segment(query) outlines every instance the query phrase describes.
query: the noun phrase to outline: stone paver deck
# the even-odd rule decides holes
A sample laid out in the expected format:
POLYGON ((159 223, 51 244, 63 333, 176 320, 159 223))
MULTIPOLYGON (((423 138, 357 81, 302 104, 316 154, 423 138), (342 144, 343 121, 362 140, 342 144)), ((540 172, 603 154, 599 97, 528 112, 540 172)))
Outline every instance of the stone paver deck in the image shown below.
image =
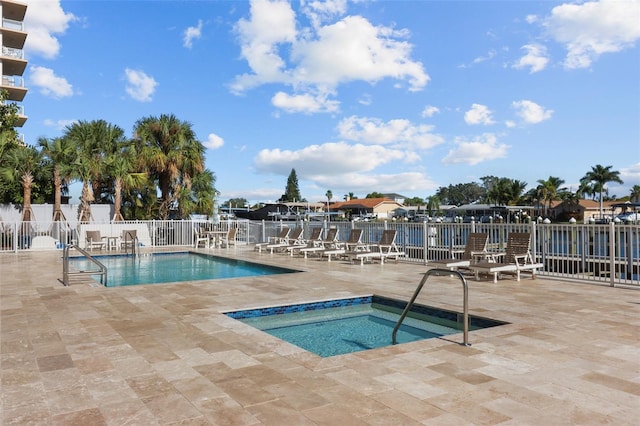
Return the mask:
MULTIPOLYGON (((222 311, 370 294, 409 299, 426 267, 404 263, 354 265, 254 252, 243 246, 234 249, 211 250, 225 255, 303 269, 302 273, 224 280, 114 288, 76 284, 66 288, 61 285, 61 252, 0 254, 1 424, 84 425, 260 425, 585 425, 598 424, 637 425, 640 418, 640 291, 545 279, 501 280, 497 283, 469 280, 471 313, 512 323, 470 333, 471 347, 461 346, 457 335, 323 359, 221 315, 222 311)), ((416 302, 459 311, 462 298, 459 283, 434 278, 416 302)))

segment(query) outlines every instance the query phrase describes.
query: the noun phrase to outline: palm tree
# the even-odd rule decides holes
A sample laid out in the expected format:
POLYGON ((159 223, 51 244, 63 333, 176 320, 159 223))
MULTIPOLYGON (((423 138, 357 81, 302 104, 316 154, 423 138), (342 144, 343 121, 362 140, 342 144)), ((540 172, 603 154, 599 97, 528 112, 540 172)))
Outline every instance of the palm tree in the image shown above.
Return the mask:
POLYGON ((536 192, 538 195, 540 200, 544 203, 545 207, 545 216, 548 216, 548 212, 551 207, 551 203, 558 198, 558 192, 562 184, 564 184, 564 180, 557 177, 549 176, 548 180, 541 179, 536 182, 540 185, 536 188, 536 192))
POLYGON ((640 185, 635 185, 631 188, 630 197, 630 201, 635 203, 640 202, 640 185))
POLYGON ((122 195, 123 189, 127 189, 142 186, 145 182, 147 178, 146 173, 136 172, 132 172, 134 166, 136 162, 136 155, 134 147, 130 146, 120 151, 113 153, 107 157, 107 168, 109 175, 113 177, 114 193, 114 210, 113 221, 124 221, 121 211, 122 205, 122 195))
POLYGON ((142 164, 146 167, 151 178, 158 183, 161 196, 161 204, 160 213, 163 218, 168 218, 171 206, 180 202, 181 187, 191 188, 191 180, 195 175, 204 171, 204 146, 197 140, 190 123, 178 120, 174 115, 162 115, 158 117, 150 116, 137 121, 135 127, 135 138, 136 148, 139 153, 142 164))
POLYGON ((22 221, 27 222, 32 220, 33 213, 31 207, 31 194, 34 181, 34 174, 38 168, 42 167, 42 154, 35 147, 29 146, 21 146, 9 151, 5 156, 5 160, 0 171, 1 175, 9 181, 14 181, 19 180, 23 190, 23 202, 22 221))
POLYGON ((433 212, 438 213, 440 209, 440 199, 437 195, 433 195, 428 197, 427 198, 427 209, 429 213, 429 216, 434 216, 433 212))
POLYGON ((71 178, 71 172, 72 157, 75 148, 68 139, 60 138, 48 139, 42 136, 38 141, 42 154, 52 162, 53 166, 54 202, 54 208, 52 221, 65 221, 66 219, 61 209, 61 204, 62 186, 68 184, 71 178))
POLYGON ((327 190, 326 194, 325 194, 327 198, 327 212, 328 214, 330 210, 330 206, 331 200, 333 198, 333 194, 331 190, 327 190))
POLYGON ((580 180, 581 188, 591 188, 591 191, 599 194, 599 203, 600 217, 603 218, 603 194, 606 190, 605 185, 610 182, 614 182, 622 184, 624 183, 619 176, 620 172, 611 170, 612 166, 603 166, 598 164, 598 165, 592 167, 591 171, 587 172, 584 177, 580 180))

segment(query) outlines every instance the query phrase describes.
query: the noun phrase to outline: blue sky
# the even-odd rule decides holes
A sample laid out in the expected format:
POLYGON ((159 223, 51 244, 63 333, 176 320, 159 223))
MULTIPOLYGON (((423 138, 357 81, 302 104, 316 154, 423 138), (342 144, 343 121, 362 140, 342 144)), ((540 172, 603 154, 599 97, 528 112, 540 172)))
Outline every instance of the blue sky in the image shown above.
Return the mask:
POLYGON ((584 2, 527 1, 223 1, 37 1, 29 1, 25 26, 29 34, 25 48, 29 64, 24 76, 29 92, 23 103, 28 120, 22 131, 28 143, 62 135, 65 126, 78 120, 104 119, 123 128, 129 137, 137 119, 169 113, 191 123, 198 139, 206 145, 206 166, 215 173, 222 201, 240 196, 252 202, 276 200, 284 192, 290 169, 295 168, 302 196, 311 202, 324 200, 328 189, 337 201, 350 191, 360 198, 371 192, 396 192, 408 197, 433 195, 438 187, 477 181, 488 175, 522 180, 532 189, 537 180, 555 176, 565 180, 565 187, 575 190, 581 177, 598 163, 618 171, 625 185, 609 184, 610 195, 625 196, 640 180, 640 1, 607 0, 584 2))

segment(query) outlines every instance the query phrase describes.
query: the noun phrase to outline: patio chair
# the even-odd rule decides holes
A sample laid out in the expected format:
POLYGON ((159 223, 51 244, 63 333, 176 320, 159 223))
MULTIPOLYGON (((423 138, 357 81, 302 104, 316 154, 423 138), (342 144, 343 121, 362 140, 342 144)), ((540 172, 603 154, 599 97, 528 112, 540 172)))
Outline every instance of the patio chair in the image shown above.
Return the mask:
POLYGON ((282 243, 286 241, 288 237, 291 229, 285 226, 281 230, 277 236, 268 238, 267 242, 256 243, 253 249, 259 252, 264 248, 270 244, 282 243))
POLYGON ((234 227, 231 227, 228 231, 226 235, 221 238, 219 242, 223 246, 227 248, 231 246, 231 245, 236 246, 236 239, 237 231, 238 229, 234 227))
POLYGON ((319 253, 322 259, 325 255, 330 263, 332 256, 338 257, 343 255, 348 252, 353 252, 358 251, 358 247, 364 247, 361 242, 361 238, 363 230, 361 229, 351 229, 348 239, 345 241, 338 241, 334 242, 331 247, 327 247, 319 253))
POLYGON ((447 268, 451 270, 469 267, 470 265, 486 255, 487 251, 487 245, 489 237, 488 233, 469 233, 464 250, 455 250, 450 253, 454 256, 453 257, 444 259, 432 260, 428 260, 428 265, 440 268, 447 268), (454 255, 458 253, 460 254, 459 258, 454 255))
POLYGON ((383 264, 386 258, 393 258, 397 262, 399 257, 405 255, 405 253, 399 250, 395 243, 395 239, 397 234, 397 230, 385 230, 377 244, 370 244, 368 247, 361 251, 356 250, 356 251, 349 253, 345 253, 345 255, 352 263, 357 260, 360 260, 361 266, 366 261, 372 261, 376 259, 380 260, 380 263, 383 264))
POLYGON ((202 243, 203 247, 208 249, 210 246, 210 240, 209 235, 207 235, 203 229, 200 229, 194 228, 194 248, 199 248, 202 243))
POLYGON ((296 244, 286 247, 286 249, 290 254, 292 256, 300 250, 321 246, 322 242, 321 238, 322 234, 322 227, 318 226, 313 228, 311 235, 309 238, 302 241, 305 244, 298 245, 296 244))
POLYGON ((86 242, 85 247, 92 251, 94 248, 105 249, 107 246, 107 240, 103 239, 99 230, 91 231, 87 230, 85 233, 85 240, 86 242))
POLYGON ((493 282, 497 283, 498 277, 500 273, 508 273, 516 275, 516 281, 520 281, 521 271, 530 271, 533 279, 535 279, 536 270, 544 267, 543 263, 534 263, 530 250, 530 241, 531 237, 530 233, 509 233, 507 239, 507 244, 506 251, 502 253, 491 254, 486 262, 475 263, 470 265, 470 269, 474 271, 476 280, 478 280, 481 273, 493 274, 493 282))

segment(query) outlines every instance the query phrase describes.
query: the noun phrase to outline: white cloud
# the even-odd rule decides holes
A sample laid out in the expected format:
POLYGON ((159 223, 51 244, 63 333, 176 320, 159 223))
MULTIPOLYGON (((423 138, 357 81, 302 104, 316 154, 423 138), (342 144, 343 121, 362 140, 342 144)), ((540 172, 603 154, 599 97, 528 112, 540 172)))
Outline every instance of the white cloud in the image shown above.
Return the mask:
POLYGON ((331 112, 338 112, 340 103, 341 102, 329 100, 324 95, 315 96, 309 93, 296 95, 289 95, 283 92, 277 92, 272 99, 272 104, 276 107, 290 113, 308 113, 331 112))
POLYGON ((448 155, 441 161, 448 164, 464 164, 475 165, 482 162, 500 158, 505 158, 510 147, 504 144, 498 144, 496 135, 489 133, 480 136, 470 141, 463 138, 457 138, 456 143, 456 148, 449 151, 448 155))
POLYGON ((200 39, 203 25, 203 21, 199 19, 197 27, 189 27, 184 31, 183 46, 189 49, 191 49, 193 45, 193 40, 200 39))
POLYGON ((25 30, 28 34, 25 44, 25 51, 50 59, 56 58, 60 50, 60 44, 57 36, 65 33, 68 28, 70 23, 79 20, 76 16, 63 10, 58 0, 52 1, 29 0, 24 22, 25 30))
MULTIPOLYGON (((338 199, 343 192, 369 193, 374 188, 378 191, 412 191, 421 190, 425 191, 437 189, 437 185, 421 173, 413 171, 405 171, 395 174, 374 173, 376 168, 394 161, 406 161, 408 154, 398 149, 391 149, 378 145, 350 144, 342 142, 308 146, 299 150, 264 149, 253 159, 257 172, 287 176, 294 167, 300 180, 310 181, 322 188, 331 188, 338 199)), ((264 195, 258 198, 264 200, 264 195)))
POLYGON ((464 119, 467 124, 474 125, 482 124, 483 125, 490 125, 494 123, 492 116, 492 112, 487 106, 479 104, 472 104, 471 109, 466 112, 464 116, 464 119))
POLYGON ((410 91, 420 90, 430 81, 421 63, 410 60, 412 47, 406 40, 409 32, 382 26, 375 27, 362 16, 348 16, 332 24, 322 25, 321 21, 345 12, 345 4, 340 1, 325 3, 308 2, 303 9, 308 14, 316 13, 315 26, 296 29, 296 15, 288 2, 277 0, 252 0, 250 19, 240 19, 235 27, 241 46, 241 54, 251 68, 251 73, 236 76, 230 87, 233 93, 240 93, 265 83, 279 83, 292 86, 298 94, 310 90, 317 95, 333 94, 338 85, 353 81, 363 81, 373 83, 385 78, 408 82, 410 91), (323 19, 318 18, 320 11, 323 19))
POLYGON ((128 94, 135 100, 142 102, 150 102, 155 91, 155 89, 158 84, 153 77, 151 77, 142 71, 126 68, 125 73, 127 84, 125 89, 127 94, 128 94))
POLYGON ((339 137, 349 140, 363 143, 381 145, 389 145, 406 149, 419 149, 424 150, 429 149, 444 142, 444 140, 441 136, 431 133, 434 127, 429 125, 414 125, 409 120, 403 119, 398 119, 390 120, 385 123, 378 119, 374 118, 350 116, 344 119, 338 124, 339 137))
POLYGON ((223 146, 224 144, 224 139, 219 136, 211 132, 208 136, 207 141, 203 144, 206 148, 214 150, 219 148, 223 146))
POLYGON ((423 110, 421 114, 422 116, 427 118, 431 117, 440 112, 439 108, 436 108, 438 107, 427 105, 423 110))
POLYGON ((402 150, 389 149, 378 145, 348 144, 344 142, 317 144, 297 150, 265 149, 259 152, 254 161, 254 165, 259 172, 287 175, 293 167, 297 170, 298 176, 304 178, 312 176, 370 171, 381 165, 394 160, 403 160, 406 156, 402 150))
POLYGON ((567 54, 564 64, 566 69, 587 68, 603 53, 617 52, 634 46, 635 42, 640 38, 640 27, 639 23, 640 9, 640 1, 601 0, 588 2, 579 4, 567 3, 553 8, 551 14, 543 20, 543 24, 547 31, 554 40, 564 45, 567 50, 567 54))
POLYGON ((46 120, 43 120, 43 124, 47 127, 51 127, 59 131, 63 131, 66 127, 71 125, 77 122, 77 120, 75 119, 57 120, 48 119, 44 119, 46 120))
POLYGON ((511 106, 516 110, 516 114, 525 122, 529 124, 536 124, 546 120, 550 119, 553 113, 553 110, 543 108, 543 107, 529 100, 523 100, 519 101, 514 101, 511 106))
POLYGON ((538 44, 529 44, 523 46, 521 49, 526 51, 526 54, 517 61, 513 66, 513 68, 520 69, 529 68, 530 73, 533 73, 541 71, 545 69, 549 61, 547 50, 545 46, 538 44))
POLYGON ((38 87, 43 95, 57 99, 72 96, 74 93, 71 83, 70 85, 65 78, 56 76, 53 70, 48 68, 37 66, 32 66, 30 69, 30 84, 33 86, 38 87))
POLYGON ((306 2, 302 2, 302 11, 309 19, 311 21, 314 28, 319 27, 321 23, 342 15, 346 12, 347 6, 347 0, 329 0, 321 1, 313 0, 306 2))

